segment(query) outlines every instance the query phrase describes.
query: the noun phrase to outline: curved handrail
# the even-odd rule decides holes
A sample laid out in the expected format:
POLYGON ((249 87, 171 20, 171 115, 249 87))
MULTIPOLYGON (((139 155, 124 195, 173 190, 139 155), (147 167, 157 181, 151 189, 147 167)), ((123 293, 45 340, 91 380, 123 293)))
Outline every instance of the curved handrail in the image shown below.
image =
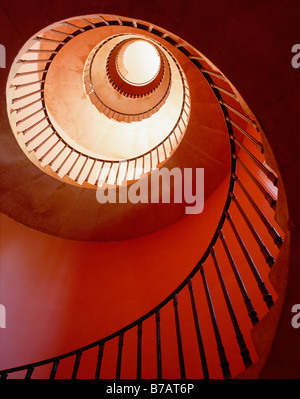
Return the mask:
MULTIPOLYGON (((35 367, 53 363, 50 378, 55 378, 59 361, 67 357, 76 356, 73 371, 72 378, 76 378, 82 352, 95 347, 99 346, 99 352, 95 378, 99 378, 104 344, 119 336, 119 346, 117 372, 116 377, 120 377, 121 358, 124 333, 138 326, 138 334, 141 334, 142 323, 152 316, 156 315, 158 363, 157 368, 158 378, 161 378, 160 337, 160 310, 173 300, 176 322, 181 377, 185 379, 185 374, 180 334, 177 303, 177 294, 188 286, 190 294, 202 365, 204 378, 209 378, 208 370, 204 353, 199 324, 197 324, 197 314, 193 292, 192 279, 199 270, 203 281, 204 287, 214 329, 224 379, 231 376, 229 366, 216 321, 203 266, 208 257, 212 256, 235 331, 245 367, 249 367, 252 363, 249 353, 240 330, 223 281, 218 264, 214 247, 219 237, 223 246, 244 299, 250 320, 253 326, 258 322, 258 318, 240 277, 222 231, 223 225, 227 221, 237 239, 246 259, 257 282, 264 300, 269 309, 274 303, 259 274, 232 219, 228 209, 233 201, 241 212, 242 209, 235 196, 235 182, 242 189, 245 195, 266 227, 276 246, 280 249, 282 245, 283 240, 256 204, 252 197, 237 175, 237 163, 247 168, 240 159, 236 151, 236 146, 239 142, 234 133, 234 127, 242 134, 244 130, 239 128, 229 115, 230 111, 246 122, 257 128, 256 122, 225 101, 223 95, 237 99, 233 93, 215 84, 213 79, 218 78, 227 81, 224 76, 213 71, 210 75, 208 70, 202 66, 201 61, 206 62, 200 56, 189 54, 189 58, 201 69, 217 98, 224 116, 228 130, 231 152, 231 170, 228 194, 218 226, 207 249, 193 269, 179 286, 174 289, 165 299, 147 313, 131 323, 109 335, 88 345, 83 346, 72 351, 41 361, 0 371, 2 378, 7 378, 8 374, 27 369, 26 378, 30 378, 35 367)), ((263 193, 271 208, 276 207, 276 201, 266 189, 262 187, 249 170, 251 179, 263 193)), ((265 257, 266 263, 271 267, 273 263, 264 245, 258 240, 262 252, 265 257)), ((262 170, 270 181, 275 184, 274 174, 262 170)), ((250 221, 245 219, 253 234, 258 236, 250 221)), ((251 153, 247 150, 246 155, 258 166, 251 153)), ((138 362, 138 376, 141 376, 141 366, 138 362)), ((245 139, 251 140, 248 134, 244 134, 245 139)))
MULTIPOLYGON (((169 76, 168 86, 159 102, 145 111, 137 113, 123 113, 110 107, 101 100, 95 91, 93 86, 90 66, 102 45, 106 43, 109 40, 126 34, 115 34, 94 48, 87 59, 84 74, 84 80, 86 93, 90 98, 92 103, 96 97, 97 102, 92 105, 96 106, 99 102, 98 110, 121 122, 131 122, 138 118, 138 120, 149 117, 159 110, 166 100, 170 92, 172 80, 171 75, 169 76)), ((190 105, 188 99, 189 89, 183 72, 176 60, 166 47, 161 45, 161 46, 171 57, 177 67, 181 77, 183 92, 183 100, 181 110, 178 118, 173 128, 167 137, 147 152, 137 157, 142 157, 146 154, 153 152, 161 145, 168 140, 171 135, 175 132, 180 123, 183 119, 183 115, 184 109, 187 115, 189 115, 187 111, 190 105)), ((113 81, 111 77, 107 66, 106 67, 106 71, 110 82, 114 88, 118 88, 117 91, 126 96, 130 97, 131 95, 119 89, 117 85, 113 81)), ((168 69, 170 69, 170 65, 167 59, 165 59, 168 65, 168 69)), ((111 52, 108 57, 107 65, 108 64, 111 52)), ((183 136, 183 132, 181 132, 180 137, 183 136)), ((151 94, 150 92, 145 94, 151 94)))

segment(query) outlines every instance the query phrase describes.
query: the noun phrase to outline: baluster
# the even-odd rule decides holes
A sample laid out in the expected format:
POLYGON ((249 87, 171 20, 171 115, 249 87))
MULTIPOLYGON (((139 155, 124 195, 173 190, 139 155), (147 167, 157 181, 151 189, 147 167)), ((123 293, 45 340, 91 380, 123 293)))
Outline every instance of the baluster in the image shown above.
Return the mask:
POLYGON ((25 140, 25 145, 27 146, 32 143, 32 142, 46 131, 49 127, 49 125, 46 126, 39 132, 34 135, 30 140, 26 141, 25 140))
POLYGON ((257 213, 263 223, 266 227, 275 244, 276 244, 278 248, 281 248, 283 241, 282 237, 280 236, 264 215, 250 195, 249 193, 241 182, 239 178, 236 174, 233 173, 232 176, 234 179, 238 184, 253 207, 257 213))
POLYGON ((79 367, 82 354, 82 352, 80 349, 76 354, 75 360, 74 363, 72 377, 70 378, 75 379, 77 378, 77 374, 79 367))
POLYGON ((257 126, 255 122, 248 117, 243 114, 237 110, 233 107, 228 104, 224 101, 223 100, 219 100, 219 103, 225 107, 233 112, 248 123, 257 130, 257 126))
POLYGON ((60 35, 71 37, 69 38, 73 38, 76 37, 72 34, 56 30, 57 29, 50 29, 49 32, 57 34, 62 34, 60 35))
POLYGON ((201 72, 209 75, 212 76, 219 78, 225 81, 227 81, 227 80, 222 74, 218 73, 202 68, 200 68, 200 70, 201 72))
POLYGON ((116 372, 116 379, 120 379, 121 371, 122 353, 123 346, 124 332, 121 332, 119 336, 118 349, 117 363, 116 372))
MULTIPOLYGON (((96 107, 97 108, 99 112, 103 112, 103 114, 106 109, 106 107, 103 102, 100 102, 102 101, 98 99, 98 100, 96 107), (100 105, 98 105, 98 101, 100 103, 100 105)), ((90 84, 89 88, 91 86, 90 84)), ((88 91, 88 88, 87 89, 88 91)))
POLYGON ((82 21, 86 23, 93 28, 96 28, 96 26, 91 22, 84 18, 81 18, 82 21))
MULTIPOLYGON (((174 129, 173 132, 175 138, 176 144, 177 146, 179 143, 179 141, 176 134, 176 129, 174 129)), ((179 128, 179 125, 178 126, 179 128)))
POLYGON ((59 157, 67 147, 62 147, 62 148, 56 155, 49 163, 50 166, 52 167, 54 163, 59 157))
POLYGON ((250 177, 263 194, 265 198, 273 209, 277 206, 276 205, 277 201, 273 198, 254 176, 250 171, 239 158, 236 154, 232 154, 232 156, 242 167, 250 177))
POLYGON ((64 46, 65 42, 63 41, 61 41, 53 39, 42 37, 35 37, 34 40, 40 41, 53 42, 51 43, 63 44, 64 46))
MULTIPOLYGON (((185 122, 182 115, 181 116, 181 121, 184 127, 184 130, 187 126, 187 122, 186 124, 185 122)), ((183 115, 183 112, 182 113, 183 115)))
POLYGON ((72 166, 71 164, 70 168, 66 174, 67 176, 71 176, 70 175, 74 168, 76 164, 80 157, 80 153, 79 152, 76 156, 75 161, 74 159, 72 166))
MULTIPOLYGON (((62 141, 61 140, 56 134, 51 127, 52 126, 47 125, 42 131, 38 133, 27 142, 26 141, 26 146, 29 146, 30 143, 36 139, 39 135, 45 131, 50 128, 49 135, 41 142, 33 148, 33 151, 36 152, 48 141, 53 139, 54 136, 57 140, 52 146, 55 146, 58 142, 62 141)), ((52 148, 51 146, 44 155, 43 154, 39 160, 42 161, 48 154, 51 150, 52 148)))
MULTIPOLYGON (((39 120, 29 127, 23 130, 23 134, 25 135, 29 131, 45 120, 47 120, 48 124, 49 122, 49 120, 47 116, 44 116, 43 118, 39 120)), ((46 126, 49 127, 49 125, 46 126)))
POLYGON ((97 96, 95 92, 93 86, 92 88, 91 84, 89 89, 87 89, 87 93, 89 96, 91 103, 96 106, 98 102, 99 101, 97 96))
POLYGON ((108 23, 101 15, 96 16, 101 19, 101 21, 105 23, 105 25, 109 25, 109 21, 108 23))
POLYGON ((237 207, 239 211, 249 228, 251 232, 259 246, 262 253, 265 258, 267 264, 271 267, 275 262, 274 258, 271 255, 267 248, 262 241, 260 237, 256 231, 254 227, 245 213, 237 199, 237 197, 232 193, 230 193, 230 196, 237 207))
POLYGON ((95 160, 94 158, 93 163, 90 168, 89 172, 85 180, 87 182, 88 182, 92 172, 96 163, 96 158, 95 160))
POLYGON ((137 179, 136 178, 137 170, 136 171, 137 165, 137 158, 135 158, 134 161, 134 167, 133 180, 137 179))
POLYGON ((31 85, 37 84, 41 84, 45 82, 45 79, 41 79, 36 81, 26 83, 18 84, 12 84, 11 87, 15 87, 16 91, 17 90, 22 87, 22 88, 27 87, 31 85))
POLYGON ((215 267, 221 287, 226 304, 232 323, 236 336, 240 351, 245 367, 249 367, 252 363, 249 352, 247 348, 241 331, 232 305, 228 292, 226 288, 224 280, 218 263, 215 252, 213 247, 210 247, 210 251, 215 267))
POLYGON ((64 21, 63 24, 69 26, 73 28, 81 31, 82 32, 86 31, 85 30, 84 28, 78 26, 67 21, 64 21))
MULTIPOLYGON (((46 53, 57 54, 58 52, 57 50, 47 49, 28 49, 27 53, 46 53)), ((67 33, 66 35, 68 35, 67 33)))
POLYGON ((41 93, 45 90, 41 88, 41 89, 34 91, 19 97, 14 97, 16 98, 12 99, 12 104, 14 104, 19 101, 27 98, 33 95, 41 93))
POLYGON ((45 110, 45 107, 43 107, 33 113, 16 122, 16 126, 17 126, 26 121, 40 112, 45 110))
POLYGON ((57 370, 59 363, 60 360, 58 358, 53 361, 53 365, 51 370, 50 377, 51 380, 55 378, 57 370))
POLYGON ((185 108, 183 108, 183 112, 185 113, 188 118, 189 114, 185 108))
POLYGON ((258 284, 258 286, 269 309, 274 305, 274 303, 272 297, 265 286, 264 282, 263 282, 259 273, 256 268, 256 267, 241 238, 236 228, 228 211, 227 212, 226 210, 225 215, 230 225, 246 259, 249 265, 253 275, 258 284))
POLYGON ((262 143, 255 139, 253 136, 243 129, 235 122, 228 116, 227 115, 226 120, 234 126, 245 136, 259 149, 262 154, 263 152, 263 147, 262 143))
POLYGON ((222 368, 223 377, 226 378, 231 378, 231 374, 224 347, 222 343, 221 337, 219 331, 218 325, 216 319, 212 302, 210 294, 205 275, 203 264, 201 263, 199 266, 200 272, 202 279, 205 292, 208 305, 212 323, 216 342, 217 344, 217 350, 219 355, 221 370, 222 368))
POLYGON ((25 374, 25 379, 31 379, 32 374, 34 370, 34 367, 33 366, 29 366, 27 369, 26 376, 25 374))
POLYGON ((48 71, 48 69, 38 69, 34 70, 25 72, 19 72, 15 74, 15 78, 21 77, 22 76, 26 76, 39 73, 44 73, 48 71))
MULTIPOLYGON (((103 161, 100 165, 100 167, 97 173, 96 173, 94 185, 98 186, 96 187, 101 187, 105 184, 105 180, 110 171, 111 166, 111 162, 109 165, 110 165, 108 169, 107 164, 108 162, 103 161), (102 176, 102 179, 99 178, 102 176)), ((96 167, 94 172, 93 170, 93 174, 96 170, 96 167)), ((92 184, 92 182, 90 181, 88 182, 92 184)), ((95 162, 97 162, 96 160, 95 162)), ((93 167, 94 169, 94 166, 93 167)))
POLYGON ((128 160, 124 161, 126 162, 126 167, 123 179, 124 182, 128 180, 127 179, 129 168, 129 162, 128 160))
POLYGON ((163 145, 163 149, 165 158, 164 159, 168 158, 167 157, 167 155, 165 145, 165 141, 161 144, 163 145))
POLYGON ((183 350, 182 343, 179 318, 178 305, 177 294, 174 294, 173 301, 175 317, 175 321, 177 338, 178 353, 180 369, 181 379, 185 379, 186 378, 184 360, 183 350))
POLYGON ((18 108, 12 109, 12 111, 15 111, 17 113, 21 112, 26 109, 39 102, 41 102, 41 98, 39 98, 35 100, 30 103, 27 104, 23 106, 18 108))
POLYGON ((80 176, 87 163, 90 158, 88 157, 87 156, 79 171, 75 179, 74 179, 77 183, 78 181, 80 176))
POLYGON ((169 135, 168 138, 169 143, 170 147, 170 152, 172 152, 174 148, 173 147, 170 137, 172 135, 169 135))
POLYGON ((257 314, 253 307, 252 303, 245 288, 237 268, 225 240, 225 238, 221 230, 218 230, 218 233, 229 261, 230 265, 232 269, 236 279, 245 303, 248 314, 253 326, 257 324, 259 321, 257 314))
MULTIPOLYGON (((35 152, 39 150, 48 140, 52 139, 55 135, 55 134, 52 130, 50 135, 49 133, 49 136, 45 138, 42 142, 33 149, 35 152)), ((47 154, 48 152, 49 154, 49 149, 46 154, 45 154, 39 159, 40 161, 44 159, 44 158, 47 154)), ((58 137, 57 136, 57 140, 60 141, 58 137)), ((37 137, 35 135, 33 139, 37 137)), ((58 142, 56 141, 54 145, 58 142)), ((49 128, 49 126, 45 127, 48 128, 49 128)), ((27 145, 29 144, 27 143, 26 143, 27 145)), ((51 151, 51 148, 50 149, 51 151)))
POLYGON ((137 351, 137 379, 141 379, 141 375, 142 359, 142 322, 139 322, 138 325, 138 329, 137 336, 138 334, 137 351))
POLYGON ((63 167, 70 158, 74 151, 74 149, 71 149, 70 153, 68 155, 64 160, 57 170, 56 171, 57 174, 59 174, 59 173, 63 167))
POLYGON ((159 154, 158 149, 158 145, 156 148, 157 163, 155 166, 156 168, 157 166, 160 162, 159 154))
POLYGON ((194 55, 189 56, 189 59, 194 60, 206 61, 202 58, 203 57, 196 55, 198 56, 194 55))
POLYGON ((210 84, 210 86, 219 91, 224 93, 229 96, 233 98, 237 101, 238 101, 238 100, 235 94, 215 84, 210 84))
POLYGON ((204 379, 209 379, 209 375, 206 358, 205 353, 205 351, 202 338, 201 333, 198 315, 194 296, 192 282, 191 278, 189 278, 188 282, 188 286, 190 294, 191 303, 193 314, 197 338, 202 368, 204 379))
MULTIPOLYGON (((121 166, 121 162, 119 162, 118 165, 117 173, 115 174, 116 176, 114 183, 115 187, 118 183, 118 180, 121 166)), ((114 164, 115 166, 115 163, 114 164)))
POLYGON ((162 379, 162 370, 161 351, 161 343, 160 324, 160 310, 159 308, 156 312, 156 340, 157 358, 157 377, 158 379, 162 379))
POLYGON ((8 373, 6 372, 1 372, 0 375, 0 379, 7 379, 8 375, 8 373))
POLYGON ((119 17, 117 16, 115 16, 115 18, 119 24, 119 25, 123 25, 123 24, 119 17))
POLYGON ((107 113, 107 117, 111 119, 112 119, 115 112, 115 111, 110 108, 109 107, 109 112, 107 113))
POLYGON ((100 379, 100 375, 102 360, 103 356, 104 346, 105 342, 101 342, 99 345, 99 347, 97 361, 95 376, 95 379, 100 379))
POLYGON ((275 186, 277 186, 278 180, 278 178, 261 163, 250 151, 239 142, 235 136, 231 135, 230 136, 231 140, 233 140, 249 157, 253 162, 257 165, 273 184, 275 186))
POLYGON ((50 63, 53 61, 50 59, 30 59, 32 60, 24 59, 20 59, 19 58, 18 63, 25 64, 46 63, 50 63))
MULTIPOLYGON (((55 142, 46 152, 46 153, 42 155, 39 159, 40 162, 42 162, 49 154, 53 149, 61 140, 60 138, 56 137, 57 140, 55 142)), ((53 138, 54 134, 52 134, 38 146, 34 149, 35 152, 48 140, 53 138)))

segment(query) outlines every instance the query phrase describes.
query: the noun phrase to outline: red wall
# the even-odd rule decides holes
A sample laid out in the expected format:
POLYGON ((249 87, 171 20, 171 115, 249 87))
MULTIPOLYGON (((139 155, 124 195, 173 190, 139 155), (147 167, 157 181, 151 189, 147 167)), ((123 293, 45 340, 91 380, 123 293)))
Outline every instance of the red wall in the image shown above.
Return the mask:
POLYGON ((134 320, 158 304, 181 282, 197 263, 199 256, 206 249, 214 231, 224 204, 228 183, 227 178, 214 195, 205 202, 205 212, 199 215, 189 215, 179 222, 154 234, 129 241, 106 243, 93 243, 69 241, 46 235, 23 226, 5 216, 1 216, 1 303, 5 305, 7 316, 7 329, 1 329, 1 369, 39 360, 71 350, 94 341, 111 333, 134 320))

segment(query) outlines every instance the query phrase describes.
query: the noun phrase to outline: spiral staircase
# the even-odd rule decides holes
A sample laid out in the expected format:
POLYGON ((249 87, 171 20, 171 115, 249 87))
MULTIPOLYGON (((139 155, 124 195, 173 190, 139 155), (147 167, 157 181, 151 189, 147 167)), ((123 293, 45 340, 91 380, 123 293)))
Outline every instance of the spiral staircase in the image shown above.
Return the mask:
MULTIPOLYGON (((114 55, 106 53, 119 52, 128 40, 134 41, 144 36, 133 35, 122 33, 123 29, 118 29, 119 34, 107 36, 107 28, 100 35, 90 31, 106 25, 99 16, 91 18, 92 22, 84 19, 65 21, 46 32, 37 35, 32 46, 16 62, 21 64, 11 82, 11 114, 13 129, 16 133, 17 139, 21 140, 21 147, 25 145, 28 151, 36 154, 37 160, 43 168, 47 166, 60 177, 67 177, 81 185, 99 187, 99 177, 105 183, 113 185, 117 177, 119 182, 134 180, 133 170, 140 169, 140 174, 147 173, 166 160, 178 145, 186 125, 189 113, 188 89, 181 71, 175 71, 176 65, 173 60, 173 81, 179 73, 184 94, 174 122, 168 121, 173 127, 167 135, 149 150, 132 158, 113 160, 91 156, 92 151, 84 151, 81 146, 78 150, 69 142, 63 127, 65 114, 57 115, 57 109, 52 107, 49 97, 57 95, 59 80, 57 75, 61 76, 62 87, 66 90, 64 83, 75 77, 60 64, 66 56, 70 65, 76 65, 77 55, 83 40, 77 33, 87 32, 86 40, 91 40, 90 45, 92 49, 86 60, 83 74, 85 90, 91 102, 100 113, 93 122, 102 126, 103 131, 110 130, 110 136, 114 134, 113 129, 126 130, 117 124, 104 127, 105 121, 98 117, 104 115, 117 121, 131 123, 151 116, 158 111, 169 96, 174 98, 174 94, 169 92, 171 84, 171 78, 169 62, 165 57, 162 76, 158 76, 159 82, 152 82, 152 88, 140 86, 141 94, 134 94, 135 85, 127 85, 126 92, 122 91, 123 99, 115 91, 120 92, 119 86, 112 81, 111 74, 119 75, 109 66, 114 55), (104 88, 102 82, 107 80, 116 86, 104 88), (54 118, 58 127, 54 127, 51 121, 51 111, 56 114, 54 118), (107 57, 106 73, 101 62, 103 57, 107 57), (130 113, 133 106, 142 110, 134 114, 130 113), (100 45, 92 47, 96 43, 104 37, 100 45), (97 72, 103 68, 102 75, 97 76, 97 72), (142 97, 147 97, 144 105, 142 97), (71 38, 71 43, 64 48, 71 38), (103 102, 110 102, 110 106, 103 102), (18 137, 21 132, 23 137, 18 137)), ((82 72, 77 79, 78 90, 73 92, 73 96, 82 96, 82 72)), ((104 137, 95 138, 102 133, 97 130, 93 137, 94 154, 97 139, 100 144, 102 152, 104 137)), ((89 136, 85 133, 87 121, 85 119, 84 127, 78 122, 82 136, 89 136)), ((143 131, 152 129, 146 124, 139 124, 139 130, 143 131)), ((113 148, 116 153, 122 153, 122 148, 113 148)), ((93 117, 88 109, 86 113, 89 118, 93 117)), ((137 147, 138 143, 132 142, 131 147, 137 147)), ((169 117, 163 113, 160 117, 165 119, 169 117)), ((121 140, 115 133, 115 140, 121 140)), ((73 112, 77 111, 73 105, 73 112)), ((113 147, 118 146, 115 141, 113 147)), ((173 104, 174 110, 177 104, 173 104)))
MULTIPOLYGON (((181 272, 186 274, 179 284, 166 283, 169 293, 154 306, 129 323, 94 341, 67 352, 19 366, 2 368, 1 378, 135 378, 191 378, 227 378, 251 375, 260 360, 258 332, 279 298, 268 278, 269 270, 276 266, 284 249, 285 231, 277 224, 278 207, 284 200, 283 189, 273 156, 260 124, 232 83, 203 53, 174 34, 147 21, 109 14, 89 14, 63 20, 44 29, 27 41, 12 64, 7 85, 7 109, 11 129, 22 152, 35 167, 17 186, 19 193, 15 194, 17 175, 6 181, 1 194, 3 213, 25 225, 46 233, 73 240, 106 241, 136 238, 136 234, 151 235, 182 222, 186 218, 181 206, 170 205, 174 214, 162 216, 155 226, 148 219, 137 233, 133 227, 114 237, 114 230, 102 233, 110 221, 109 217, 95 224, 93 231, 80 238, 82 215, 75 211, 88 206, 97 189, 105 185, 110 189, 119 189, 123 184, 129 189, 132 184, 146 178, 162 167, 204 167, 209 182, 205 188, 209 215, 213 195, 220 196, 219 209, 206 238, 196 251, 197 263, 185 265, 181 272), (54 182, 54 193, 59 184, 63 191, 80 190, 80 194, 67 218, 69 229, 55 222, 48 224, 41 217, 34 218, 34 205, 25 215, 16 204, 32 184, 39 186, 42 180, 54 182), (120 59, 127 46, 138 40, 152 44, 160 58, 160 68, 153 78, 142 85, 133 84, 122 78, 120 59), (166 357, 177 363, 172 374, 168 369, 166 357), (186 164, 187 148, 195 151, 186 164), (209 114, 202 99, 208 103, 214 113, 209 114), (93 359, 87 367, 84 358, 93 359), (156 134, 157 123, 163 128, 156 134), (206 149, 205 140, 213 143, 206 149), (200 139, 203 148, 197 148, 200 139), (211 134, 219 131, 216 138, 211 134), (217 191, 222 184, 222 193, 217 191)), ((146 207, 140 203, 137 208, 137 218, 144 214, 146 207)), ((204 226, 200 218, 195 230, 204 226)))

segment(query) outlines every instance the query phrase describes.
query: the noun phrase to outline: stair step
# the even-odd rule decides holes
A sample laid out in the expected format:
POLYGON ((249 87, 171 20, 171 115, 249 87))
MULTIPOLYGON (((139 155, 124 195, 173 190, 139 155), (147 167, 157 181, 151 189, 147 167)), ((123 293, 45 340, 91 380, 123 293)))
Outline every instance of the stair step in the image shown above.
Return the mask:
POLYGON ((43 109, 41 109, 36 111, 30 115, 28 115, 24 118, 17 121, 16 123, 18 130, 18 131, 22 131, 26 130, 30 128, 44 116, 45 116, 45 113, 43 109))
POLYGON ((46 127, 45 129, 41 130, 40 134, 37 134, 32 138, 26 142, 26 145, 27 149, 29 152, 34 150, 45 140, 53 134, 53 130, 49 127, 49 128, 46 127))
POLYGON ((54 132, 52 132, 52 133, 47 140, 48 141, 43 142, 43 144, 38 147, 35 152, 37 157, 37 158, 41 160, 52 147, 54 144, 58 142, 58 138, 54 132))
POLYGON ((81 172, 77 177, 77 181, 79 185, 83 184, 84 180, 85 182, 87 178, 89 173, 90 172, 94 162, 94 160, 89 158, 85 164, 84 167, 81 172))
POLYGON ((117 184, 120 185, 121 185, 124 180, 126 176, 128 166, 128 162, 126 161, 121 161, 119 165, 119 170, 117 178, 117 184))
POLYGON ((132 160, 128 162, 127 176, 127 180, 134 180, 135 170, 135 160, 132 160))
POLYGON ((25 118, 42 109, 43 109, 43 105, 42 100, 40 96, 36 95, 36 96, 32 98, 29 102, 27 100, 27 103, 23 101, 24 105, 20 106, 16 106, 15 104, 13 109, 12 107, 12 111, 16 111, 17 113, 17 126, 19 125, 19 121, 21 121, 25 118))
POLYGON ((50 163, 51 167, 54 172, 57 172, 67 158, 71 151, 72 150, 68 147, 65 147, 62 152, 61 152, 57 154, 57 158, 52 160, 50 163))
POLYGON ((109 175, 111 168, 111 162, 104 162, 102 166, 101 170, 96 183, 100 188, 106 180, 109 175))
POLYGON ((59 170, 57 173, 60 178, 63 178, 71 169, 78 157, 78 155, 76 152, 72 151, 71 152, 70 154, 63 165, 59 170))
POLYGON ((76 163, 73 168, 71 172, 72 173, 68 173, 69 177, 73 180, 75 181, 81 170, 81 169, 84 165, 84 164, 87 159, 88 158, 84 155, 80 155, 76 162, 76 163))
POLYGON ((46 156, 45 154, 41 161, 41 164, 44 168, 47 164, 48 166, 54 158, 65 148, 65 144, 58 139, 52 146, 50 149, 50 151, 49 149, 46 156))
POLYGON ((95 184, 97 180, 101 169, 104 162, 96 160, 93 165, 92 169, 91 169, 89 174, 87 178, 87 182, 90 184, 94 185, 95 184))

